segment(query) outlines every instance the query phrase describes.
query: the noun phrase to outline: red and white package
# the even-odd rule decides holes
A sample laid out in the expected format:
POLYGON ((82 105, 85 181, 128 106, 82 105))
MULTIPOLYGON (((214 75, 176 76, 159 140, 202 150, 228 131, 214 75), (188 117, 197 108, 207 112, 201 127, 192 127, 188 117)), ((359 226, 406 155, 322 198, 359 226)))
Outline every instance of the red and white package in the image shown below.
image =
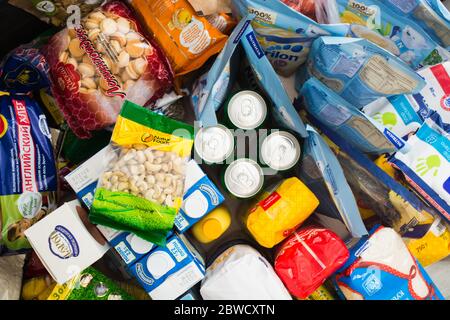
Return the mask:
POLYGON ((286 287, 293 296, 301 299, 305 299, 321 286, 329 276, 342 267, 349 257, 349 252, 344 242, 335 234, 328 229, 308 227, 297 231, 281 245, 276 257, 274 266, 276 272, 286 287))
POLYGON ((173 81, 173 73, 167 60, 161 50, 152 40, 146 39, 131 12, 123 3, 114 0, 100 7, 82 19, 80 24, 71 28, 66 28, 52 37, 47 46, 43 50, 49 64, 52 83, 52 91, 69 125, 76 135, 82 138, 90 138, 90 131, 102 129, 114 124, 125 99, 140 105, 145 105, 160 98, 171 86, 173 81))

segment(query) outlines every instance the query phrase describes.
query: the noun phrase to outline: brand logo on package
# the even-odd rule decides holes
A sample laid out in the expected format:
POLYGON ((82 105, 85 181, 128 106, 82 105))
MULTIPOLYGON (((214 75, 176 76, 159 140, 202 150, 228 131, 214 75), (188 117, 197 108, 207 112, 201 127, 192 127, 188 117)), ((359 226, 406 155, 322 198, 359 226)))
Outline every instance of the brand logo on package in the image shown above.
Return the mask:
POLYGON ((248 34, 247 33, 246 37, 253 50, 258 58, 259 59, 261 59, 265 54, 258 42, 254 33, 252 32, 248 34))
POLYGON ((2 138, 6 133, 8 129, 8 123, 6 119, 3 115, 0 114, 0 138, 2 138))
POLYGON ((402 149, 405 145, 406 144, 393 133, 390 130, 386 129, 385 128, 384 133, 385 137, 398 149, 402 149))
POLYGON ((61 225, 57 225, 54 230, 50 235, 48 240, 49 246, 50 251, 56 256, 62 259, 67 259, 71 257, 76 257, 80 254, 79 246, 75 238, 71 232, 67 229, 61 225))
POLYGON ((211 200, 211 203, 216 206, 219 204, 219 200, 217 192, 210 186, 205 184, 201 184, 203 185, 200 185, 199 189, 208 195, 211 200))
POLYGON ((153 285, 154 281, 154 279, 146 275, 142 263, 138 263, 135 265, 136 271, 136 273, 139 279, 146 284, 150 286, 153 285))
POLYGON ((19 150, 19 154, 21 165, 20 165, 22 185, 22 191, 37 192, 38 190, 36 181, 35 158, 35 152, 33 140, 31 132, 31 126, 26 107, 25 101, 19 100, 12 100, 16 117, 17 127, 17 138, 19 150))
POLYGON ((441 101, 441 107, 446 111, 450 111, 450 94, 448 95, 443 97, 441 101))

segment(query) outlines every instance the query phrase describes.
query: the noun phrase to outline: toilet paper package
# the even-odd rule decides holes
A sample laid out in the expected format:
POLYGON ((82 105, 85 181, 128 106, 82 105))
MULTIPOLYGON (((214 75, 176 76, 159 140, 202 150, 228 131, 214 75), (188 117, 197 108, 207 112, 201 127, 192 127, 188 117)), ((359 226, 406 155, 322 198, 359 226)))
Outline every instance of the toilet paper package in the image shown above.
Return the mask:
POLYGON ((187 291, 204 278, 205 272, 204 264, 199 255, 182 235, 174 235, 167 240, 166 246, 154 248, 148 255, 129 267, 129 271, 138 281, 141 285, 148 293, 153 300, 173 300, 180 296, 187 291))
POLYGON ((202 170, 198 164, 192 159, 187 165, 186 174, 185 191, 183 199, 183 203, 175 219, 175 228, 177 232, 182 233, 186 231, 194 224, 204 216, 210 212, 224 201, 224 197, 213 183, 202 170))

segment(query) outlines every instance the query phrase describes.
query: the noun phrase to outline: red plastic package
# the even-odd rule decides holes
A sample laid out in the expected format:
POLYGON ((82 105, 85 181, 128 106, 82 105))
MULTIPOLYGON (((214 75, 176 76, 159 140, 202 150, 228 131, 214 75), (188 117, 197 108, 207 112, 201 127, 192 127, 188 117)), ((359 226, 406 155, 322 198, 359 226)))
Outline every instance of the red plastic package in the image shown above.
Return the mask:
POLYGON ((158 99, 170 88, 173 82, 173 74, 168 61, 159 47, 152 40, 146 39, 131 12, 123 3, 117 1, 109 2, 90 13, 82 19, 80 24, 72 28, 66 28, 52 37, 43 51, 50 67, 50 73, 52 81, 52 92, 69 125, 75 134, 81 138, 90 138, 90 131, 102 129, 114 124, 125 99, 140 105, 145 105, 158 99))
POLYGON ((281 0, 283 3, 295 10, 303 14, 316 21, 317 21, 316 14, 316 9, 315 0, 281 0))
POLYGON ((349 257, 349 252, 343 241, 334 233, 329 230, 321 228, 308 227, 297 231, 282 244, 275 259, 275 270, 278 275, 292 295, 300 299, 305 299, 321 286, 326 279, 341 267, 346 262, 349 257))

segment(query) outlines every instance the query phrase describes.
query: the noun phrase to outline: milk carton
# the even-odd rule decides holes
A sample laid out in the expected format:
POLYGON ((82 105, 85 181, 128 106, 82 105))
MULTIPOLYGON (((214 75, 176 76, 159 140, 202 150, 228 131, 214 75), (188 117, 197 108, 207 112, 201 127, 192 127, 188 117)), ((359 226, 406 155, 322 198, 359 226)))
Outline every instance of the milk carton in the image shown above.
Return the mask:
POLYGON ((183 203, 175 220, 175 228, 177 232, 182 233, 186 231, 194 224, 204 216, 218 206, 224 201, 224 197, 213 183, 194 160, 191 160, 187 165, 186 171, 185 192, 183 199, 183 203))
POLYGON ((85 204, 87 208, 90 208, 94 199, 94 195, 98 180, 102 172, 106 170, 108 162, 105 161, 107 154, 107 149, 110 147, 105 147, 89 159, 80 165, 65 177, 66 180, 77 195, 77 198, 85 204))
POLYGON ((182 235, 174 235, 169 238, 165 247, 156 247, 148 254, 143 258, 129 267, 130 272, 147 292, 153 300, 173 300, 180 296, 187 291, 204 278, 205 271, 204 264, 200 257, 187 241, 182 235))
POLYGON ((109 247, 104 238, 99 234, 94 225, 89 223, 87 213, 81 208, 81 204, 77 200, 66 203, 25 231, 25 234, 31 245, 46 268, 53 278, 61 285, 78 274, 98 260, 108 251, 109 247))

